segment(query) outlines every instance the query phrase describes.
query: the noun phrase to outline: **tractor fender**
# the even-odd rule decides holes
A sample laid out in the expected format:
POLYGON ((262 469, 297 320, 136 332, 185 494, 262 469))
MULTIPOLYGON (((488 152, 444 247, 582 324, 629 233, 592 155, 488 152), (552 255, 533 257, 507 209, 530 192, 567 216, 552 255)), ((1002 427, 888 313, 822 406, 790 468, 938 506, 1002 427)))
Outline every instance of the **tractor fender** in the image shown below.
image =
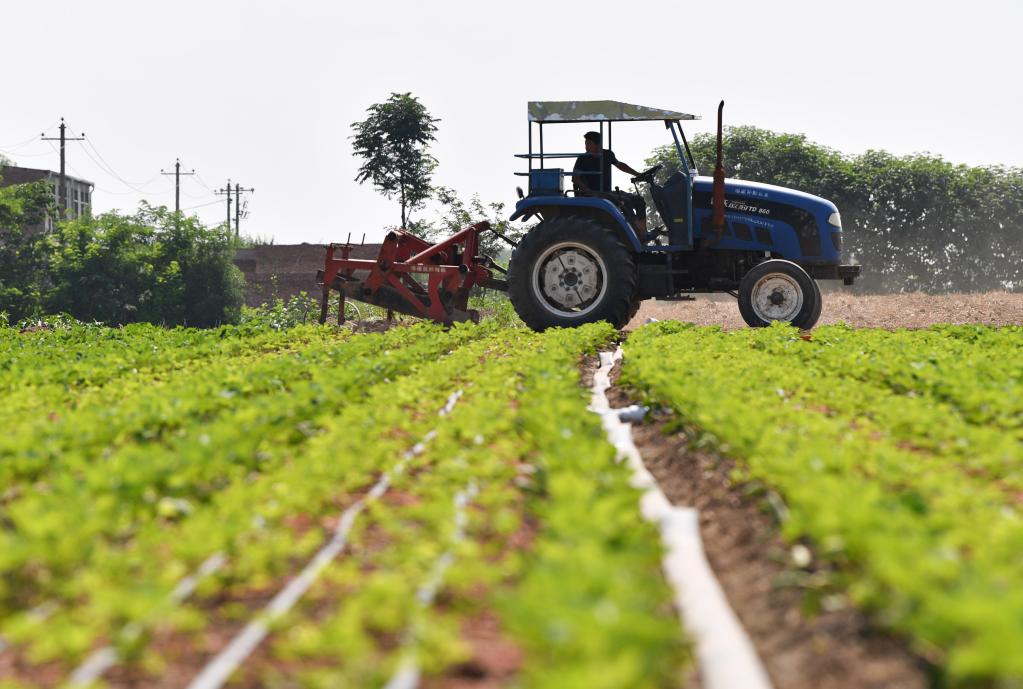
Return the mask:
POLYGON ((547 197, 525 198, 517 202, 515 211, 508 220, 513 221, 536 214, 545 214, 552 216, 577 214, 596 219, 618 231, 632 249, 638 252, 642 250, 642 244, 634 229, 615 205, 606 199, 585 197, 547 197))

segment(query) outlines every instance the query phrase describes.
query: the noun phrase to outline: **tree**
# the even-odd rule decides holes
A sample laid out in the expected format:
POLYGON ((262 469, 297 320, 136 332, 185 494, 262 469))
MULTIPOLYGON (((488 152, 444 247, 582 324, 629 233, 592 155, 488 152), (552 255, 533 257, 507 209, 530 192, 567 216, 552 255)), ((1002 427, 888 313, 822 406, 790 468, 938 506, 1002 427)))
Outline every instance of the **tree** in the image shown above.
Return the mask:
MULTIPOLYGON (((488 221, 494 230, 512 241, 518 241, 526 231, 516 226, 506 219, 505 204, 500 202, 484 203, 478 194, 474 194, 466 204, 453 189, 439 186, 436 190, 436 199, 444 211, 437 222, 424 227, 429 229, 420 235, 433 239, 442 239, 470 225, 483 221, 488 221)), ((493 232, 486 232, 480 235, 480 252, 496 259, 510 251, 511 247, 493 232)))
POLYGON ((94 217, 85 216, 62 224, 57 232, 46 240, 50 284, 46 292, 46 310, 51 313, 66 312, 80 320, 96 320, 112 324, 137 322, 204 327, 237 321, 243 299, 243 278, 232 262, 234 243, 231 231, 225 226, 206 228, 194 217, 182 218, 164 207, 153 208, 144 203, 135 215, 107 213, 94 217))
POLYGON ((40 277, 44 267, 43 255, 36 246, 37 238, 27 232, 26 228, 43 222, 49 212, 54 212, 54 198, 47 182, 39 181, 31 183, 0 188, 0 312, 6 312, 12 322, 37 314, 41 307, 40 277))
POLYGON ((409 93, 392 93, 386 102, 372 105, 366 111, 370 114, 365 120, 354 123, 353 147, 355 155, 365 159, 354 180, 361 184, 371 180, 374 187, 388 199, 398 198, 401 210, 401 227, 409 228, 411 213, 421 207, 431 193, 431 176, 438 162, 428 153, 430 142, 435 141, 436 121, 418 100, 409 93))

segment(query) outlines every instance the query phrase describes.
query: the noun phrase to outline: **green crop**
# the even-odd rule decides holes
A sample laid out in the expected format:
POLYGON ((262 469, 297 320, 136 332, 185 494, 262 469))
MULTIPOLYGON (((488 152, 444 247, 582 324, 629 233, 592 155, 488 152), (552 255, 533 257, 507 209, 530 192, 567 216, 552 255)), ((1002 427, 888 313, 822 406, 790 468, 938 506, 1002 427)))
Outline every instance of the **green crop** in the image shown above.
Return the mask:
POLYGON ((598 418, 588 411, 577 368, 581 356, 609 343, 615 332, 604 324, 536 335, 505 318, 446 330, 427 324, 364 335, 315 325, 279 330, 257 324, 206 331, 133 326, 120 329, 83 326, 27 334, 0 328, 0 419, 8 429, 0 438, 0 636, 16 663, 0 658, 0 685, 51 686, 97 649, 109 644, 134 676, 158 675, 182 648, 197 649, 196 661, 215 651, 204 639, 228 639, 328 540, 339 514, 389 471, 392 486, 360 515, 344 550, 302 600, 274 626, 260 653, 237 671, 241 682, 317 687, 382 685, 406 657, 415 657, 425 675, 444 675, 472 652, 463 632, 473 620, 492 619, 506 642, 524 652, 516 683, 539 687, 672 687, 688 661, 667 585, 661 576, 659 534, 638 518, 638 496, 604 438, 598 418), (470 489, 464 540, 454 541, 454 495, 470 489), (442 557, 449 558, 434 603, 415 599, 442 557), (218 563, 183 597, 173 593, 180 582, 216 555, 218 563), (402 459, 409 448, 426 437, 421 453, 402 459), (458 392, 449 414, 437 413, 458 392))
POLYGON ((811 337, 782 326, 731 333, 674 323, 656 323, 634 332, 626 346, 622 383, 675 410, 681 419, 740 463, 737 478, 762 482, 779 493, 787 506, 786 537, 811 539, 819 555, 837 565, 839 582, 853 600, 870 611, 876 623, 908 635, 917 651, 940 667, 951 686, 1017 686, 1023 674, 1023 520, 1019 511, 1023 474, 1023 329, 943 326, 917 332, 856 330, 840 326, 817 329, 811 337))

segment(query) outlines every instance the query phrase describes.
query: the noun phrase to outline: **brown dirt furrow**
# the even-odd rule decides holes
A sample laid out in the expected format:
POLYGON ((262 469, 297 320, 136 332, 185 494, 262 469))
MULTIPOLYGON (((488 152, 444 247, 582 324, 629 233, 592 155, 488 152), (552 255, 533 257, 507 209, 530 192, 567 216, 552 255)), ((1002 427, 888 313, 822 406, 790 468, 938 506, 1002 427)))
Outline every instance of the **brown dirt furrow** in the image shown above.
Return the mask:
MULTIPOLYGON (((694 507, 699 511, 701 537, 708 560, 729 601, 752 640, 776 689, 924 689, 928 684, 926 664, 907 650, 905 642, 871 628, 866 617, 833 591, 824 606, 814 606, 800 582, 828 581, 827 574, 812 563, 801 568, 794 563, 791 548, 781 539, 767 499, 752 497, 729 478, 734 462, 690 446, 685 433, 665 433, 667 419, 655 419, 633 427, 634 440, 645 462, 671 503, 694 507), (805 612, 812 607, 822 608, 815 615, 805 612)), ((614 385, 609 392, 610 399, 628 401, 627 393, 614 385)))
MULTIPOLYGON (((968 324, 982 324, 999 326, 1023 324, 1023 293, 998 292, 934 295, 915 293, 876 295, 858 295, 821 283, 823 292, 823 310, 818 326, 843 322, 852 326, 890 329, 903 328, 924 328, 937 323, 968 324)), ((739 313, 735 299, 730 295, 697 295, 693 301, 671 302, 648 300, 643 302, 637 314, 627 326, 626 330, 636 329, 652 317, 661 320, 671 319, 703 325, 720 325, 726 329, 746 327, 739 313)))

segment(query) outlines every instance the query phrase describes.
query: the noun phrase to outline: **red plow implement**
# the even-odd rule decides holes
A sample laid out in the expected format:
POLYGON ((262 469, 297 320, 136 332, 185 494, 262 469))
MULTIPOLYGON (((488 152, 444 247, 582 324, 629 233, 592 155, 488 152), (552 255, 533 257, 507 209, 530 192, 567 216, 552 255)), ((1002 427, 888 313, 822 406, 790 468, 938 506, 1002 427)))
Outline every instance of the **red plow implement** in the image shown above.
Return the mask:
POLYGON ((331 244, 327 247, 325 268, 317 274, 318 284, 322 284, 320 323, 327 322, 331 290, 338 291, 338 324, 344 323, 344 304, 346 299, 353 299, 405 314, 428 319, 447 325, 460 321, 479 322, 479 312, 468 308, 469 291, 475 286, 503 289, 506 283, 494 278, 490 268, 495 264, 487 257, 479 254, 479 233, 490 230, 488 222, 481 222, 463 229, 439 243, 432 244, 403 230, 392 230, 386 236, 376 260, 350 258, 352 244, 331 244))

